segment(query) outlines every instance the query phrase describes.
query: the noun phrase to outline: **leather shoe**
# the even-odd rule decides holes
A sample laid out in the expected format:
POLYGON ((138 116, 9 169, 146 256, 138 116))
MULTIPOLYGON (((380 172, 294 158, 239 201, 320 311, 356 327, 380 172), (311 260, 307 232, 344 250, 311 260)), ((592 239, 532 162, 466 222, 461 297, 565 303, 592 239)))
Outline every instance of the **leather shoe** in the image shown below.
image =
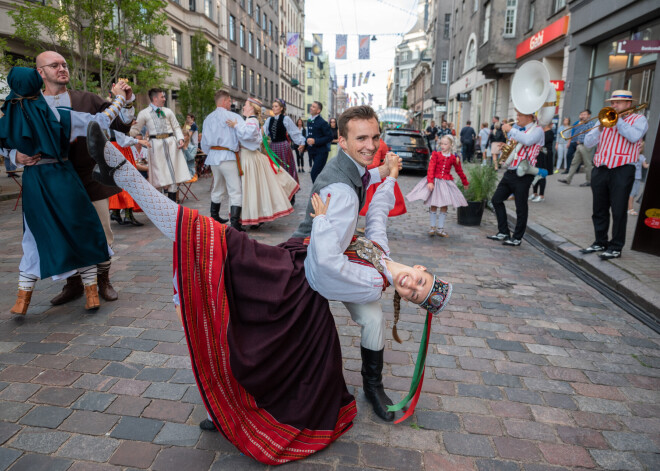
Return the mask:
POLYGON ((98 286, 98 292, 101 298, 107 301, 114 301, 118 299, 118 294, 113 287, 110 282, 109 277, 109 271, 105 271, 103 274, 99 272, 97 276, 98 286))
POLYGON ((80 297, 84 294, 84 289, 80 275, 74 275, 66 278, 66 283, 61 292, 56 296, 49 301, 53 305, 60 305, 76 299, 80 297))
POLYGON ((490 240, 503 241, 510 237, 506 234, 502 233, 496 233, 498 234, 486 236, 490 240))
POLYGON ((588 187, 590 186, 590 182, 585 182, 579 185, 581 187, 588 187))
POLYGON ((213 432, 217 432, 218 431, 216 427, 213 422, 209 419, 208 418, 201 421, 199 425, 200 429, 207 431, 213 432))
POLYGON ((586 248, 580 250, 580 253, 587 254, 589 254, 606 250, 607 249, 603 246, 595 243, 590 246, 586 248))
POLYGON ((11 308, 10 312, 14 314, 25 315, 30 304, 31 298, 33 292, 19 289, 18 292, 17 299, 15 305, 11 308))
POLYGON ((558 182, 563 183, 569 185, 571 184, 565 179, 558 179, 558 182))
POLYGON ((110 219, 116 222, 120 225, 123 225, 127 223, 122 219, 122 218, 120 213, 118 212, 112 211, 110 217, 110 219))
POLYGON ((96 310, 100 307, 100 303, 97 285, 93 284, 94 285, 89 285, 84 287, 86 298, 85 310, 96 310))
POLYGON ((521 245, 521 240, 512 238, 509 238, 503 241, 503 245, 508 246, 516 246, 516 247, 521 245))
POLYGON ((616 250, 609 249, 607 250, 601 254, 599 254, 599 257, 604 260, 607 260, 616 258, 620 258, 621 254, 621 252, 616 250))

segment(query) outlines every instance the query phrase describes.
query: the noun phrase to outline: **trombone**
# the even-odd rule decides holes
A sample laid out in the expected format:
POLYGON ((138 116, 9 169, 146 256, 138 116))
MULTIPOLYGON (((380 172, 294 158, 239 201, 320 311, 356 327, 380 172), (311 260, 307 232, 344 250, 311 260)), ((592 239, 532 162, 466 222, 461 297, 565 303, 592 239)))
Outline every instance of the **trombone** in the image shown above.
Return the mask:
POLYGON ((583 123, 579 123, 563 130, 560 134, 562 138, 566 140, 590 131, 599 125, 609 128, 614 127, 620 117, 628 114, 635 113, 643 109, 647 108, 648 104, 644 103, 624 110, 619 113, 612 107, 605 107, 599 111, 598 116, 591 119, 583 123), (574 135, 563 135, 566 133, 577 127, 582 127, 593 121, 598 121, 584 130, 574 135))

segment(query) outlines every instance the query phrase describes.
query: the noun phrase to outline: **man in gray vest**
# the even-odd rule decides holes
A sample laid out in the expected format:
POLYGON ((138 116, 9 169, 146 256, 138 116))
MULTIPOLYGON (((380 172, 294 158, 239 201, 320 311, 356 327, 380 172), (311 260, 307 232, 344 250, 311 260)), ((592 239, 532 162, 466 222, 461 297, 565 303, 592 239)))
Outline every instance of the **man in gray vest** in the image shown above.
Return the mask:
MULTIPOLYGON (((379 182, 389 174, 389 159, 398 158, 394 153, 388 154, 383 165, 367 172, 366 167, 371 164, 380 142, 380 133, 377 115, 370 106, 357 106, 347 109, 338 119, 339 142, 340 149, 337 156, 327 164, 314 182, 311 193, 318 193, 324 201, 331 195, 332 202, 329 206, 326 216, 339 236, 342 252, 348 248, 357 227, 358 215, 365 202, 366 191, 370 184, 379 182)), ((375 413, 385 421, 392 421, 395 413, 387 411, 387 405, 393 404, 384 391, 382 380, 385 322, 379 301, 360 304, 344 302, 353 320, 361 326, 361 349, 363 386, 366 397, 372 403, 375 413)), ((292 237, 309 237, 311 233, 313 208, 310 200, 307 206, 306 216, 292 237)), ((309 263, 311 259, 306 259, 305 264, 309 263)))

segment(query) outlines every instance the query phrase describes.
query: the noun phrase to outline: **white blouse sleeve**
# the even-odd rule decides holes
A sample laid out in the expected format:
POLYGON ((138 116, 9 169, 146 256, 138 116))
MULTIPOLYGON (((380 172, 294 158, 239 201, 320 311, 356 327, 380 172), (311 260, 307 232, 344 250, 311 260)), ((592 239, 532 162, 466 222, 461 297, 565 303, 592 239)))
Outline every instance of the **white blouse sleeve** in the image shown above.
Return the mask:
POLYGON ((395 204, 394 185, 396 181, 394 178, 388 176, 382 184, 377 189, 370 203, 366 216, 366 224, 365 237, 379 244, 383 249, 388 256, 390 252, 388 245, 387 231, 386 233, 388 214, 393 208, 395 204))
POLYGON ((290 138, 296 145, 300 146, 305 144, 306 140, 303 136, 301 131, 294 123, 289 116, 285 116, 283 120, 284 125, 288 133, 290 138))
POLYGON ((87 135, 87 127, 90 122, 97 122, 103 130, 107 130, 114 119, 116 118, 125 102, 125 98, 122 96, 116 96, 109 107, 99 113, 92 115, 88 113, 70 111, 71 119, 70 143, 74 141, 79 137, 83 137, 87 135))
POLYGON ((243 122, 243 120, 237 121, 235 128, 236 134, 240 142, 250 142, 252 143, 261 141, 260 129, 258 121, 254 118, 249 118, 243 122))
POLYGON ((324 214, 313 219, 312 230, 305 265, 306 278, 312 288, 327 299, 346 302, 363 303, 371 302, 380 299, 384 283, 381 274, 373 267, 350 262, 348 258, 341 249, 338 235, 324 214))

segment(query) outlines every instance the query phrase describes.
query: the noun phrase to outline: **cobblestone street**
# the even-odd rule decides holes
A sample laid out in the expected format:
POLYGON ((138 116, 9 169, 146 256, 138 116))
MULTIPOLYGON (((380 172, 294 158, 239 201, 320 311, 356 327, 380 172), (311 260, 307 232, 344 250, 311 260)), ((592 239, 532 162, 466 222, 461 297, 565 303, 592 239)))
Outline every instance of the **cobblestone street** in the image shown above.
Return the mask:
MULTIPOLYGON (((360 330, 341 303, 331 302, 342 346, 346 382, 359 403, 355 426, 326 450, 284 468, 311 470, 494 470, 557 471, 567 469, 660 470, 660 337, 528 243, 512 249, 484 238, 496 230, 494 215, 486 210, 481 227, 457 226, 455 210, 451 209, 445 227, 451 238, 428 237, 428 214, 418 201, 408 205, 409 214, 391 219, 388 230, 392 254, 405 264, 420 263, 454 285, 450 305, 434 319, 422 395, 415 415, 397 426, 377 419, 363 396, 360 371, 360 330)), ((20 208, 13 212, 14 200, 0 201, 0 470, 59 471, 146 469, 157 471, 244 470, 268 468, 242 455, 218 433, 202 432, 197 424, 207 416, 192 375, 184 333, 172 303, 172 244, 140 213, 143 227, 113 225, 115 240, 111 279, 121 298, 113 303, 104 302, 95 314, 84 311, 84 298, 56 308, 48 302, 62 288, 62 282, 39 281, 26 318, 8 314, 15 299, 22 233, 20 208)), ((408 390, 425 318, 413 305, 403 303, 398 328, 403 344, 392 341, 392 290, 381 301, 388 321, 383 384, 396 403, 408 390)), ((303 174, 294 214, 248 232, 256 239, 273 245, 289 238, 301 218, 311 186, 308 172, 303 174)), ((210 179, 203 178, 191 187, 200 200, 183 203, 208 214, 210 179)), ((404 195, 422 176, 407 174, 399 178, 404 195)))

